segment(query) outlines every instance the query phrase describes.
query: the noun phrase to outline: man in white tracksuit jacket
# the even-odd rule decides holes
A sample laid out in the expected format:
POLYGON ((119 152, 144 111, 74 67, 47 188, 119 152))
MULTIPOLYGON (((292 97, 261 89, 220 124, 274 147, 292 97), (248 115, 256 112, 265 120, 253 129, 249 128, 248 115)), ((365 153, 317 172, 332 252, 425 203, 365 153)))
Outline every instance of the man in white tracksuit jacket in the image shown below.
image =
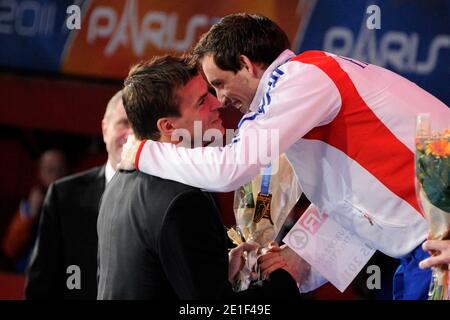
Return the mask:
MULTIPOLYGON (((146 141, 140 144, 135 160, 135 166, 143 172, 213 191, 231 191, 253 179, 261 170, 262 161, 237 161, 249 155, 262 141, 273 146, 278 143, 279 151, 269 155, 274 159, 281 153, 285 152, 295 171, 302 189, 309 200, 323 212, 327 213, 348 230, 355 232, 367 245, 392 257, 402 258, 394 286, 394 299, 426 299, 430 277, 429 270, 418 271, 417 263, 427 255, 419 246, 426 239, 428 226, 416 198, 414 183, 415 172, 414 167, 415 120, 418 113, 430 113, 434 129, 442 129, 450 124, 450 109, 437 99, 408 80, 383 68, 320 51, 307 51, 297 56, 290 50, 286 35, 275 23, 260 15, 234 14, 224 18, 202 37, 194 52, 208 81, 216 90, 218 98, 224 106, 233 106, 247 112, 239 123, 238 132, 232 142, 224 147, 189 148, 177 148, 172 145, 146 141), (265 130, 277 130, 280 140, 274 141, 266 137, 270 135, 254 135, 265 130)), ((302 291, 313 290, 321 281, 310 281, 308 286, 300 286, 302 291)))

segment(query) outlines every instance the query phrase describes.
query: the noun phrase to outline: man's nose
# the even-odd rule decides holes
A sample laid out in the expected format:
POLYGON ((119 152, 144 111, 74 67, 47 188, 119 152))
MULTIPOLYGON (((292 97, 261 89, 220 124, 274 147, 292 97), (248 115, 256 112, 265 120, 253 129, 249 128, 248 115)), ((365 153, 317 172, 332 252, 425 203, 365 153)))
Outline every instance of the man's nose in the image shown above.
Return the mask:
POLYGON ((217 92, 216 90, 217 95, 217 99, 219 100, 222 105, 225 105, 225 103, 227 99, 226 95, 224 94, 222 90, 218 90, 217 92))

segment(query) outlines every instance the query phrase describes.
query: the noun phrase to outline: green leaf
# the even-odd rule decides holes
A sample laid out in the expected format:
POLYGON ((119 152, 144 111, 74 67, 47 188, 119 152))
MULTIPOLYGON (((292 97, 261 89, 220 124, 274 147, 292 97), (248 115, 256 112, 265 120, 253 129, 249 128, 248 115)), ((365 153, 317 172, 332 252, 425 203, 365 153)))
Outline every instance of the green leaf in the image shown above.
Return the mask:
POLYGON ((416 168, 416 174, 430 202, 435 206, 446 212, 450 212, 450 163, 448 158, 440 158, 430 155, 424 155, 418 157, 416 168))

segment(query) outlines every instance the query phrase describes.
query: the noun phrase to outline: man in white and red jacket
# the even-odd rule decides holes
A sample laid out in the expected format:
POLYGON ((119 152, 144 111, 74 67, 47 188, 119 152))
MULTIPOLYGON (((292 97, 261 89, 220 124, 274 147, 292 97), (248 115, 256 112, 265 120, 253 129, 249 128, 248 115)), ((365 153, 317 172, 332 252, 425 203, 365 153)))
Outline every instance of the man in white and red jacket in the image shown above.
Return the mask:
MULTIPOLYGON (((263 16, 243 14, 233 14, 222 19, 205 34, 195 48, 194 53, 206 78, 216 91, 218 98, 224 106, 233 106, 247 112, 239 123, 239 132, 226 147, 176 148, 169 144, 144 141, 127 155, 128 162, 122 165, 134 165, 132 157, 136 152, 135 166, 143 172, 213 191, 231 191, 255 177, 265 163, 260 157, 255 161, 241 159, 255 159, 253 152, 261 154, 261 146, 269 146, 271 160, 285 152, 295 171, 302 189, 309 200, 347 229, 356 233, 364 243, 392 257, 402 258, 394 283, 394 299, 426 299, 430 277, 429 270, 418 270, 417 263, 428 255, 419 246, 426 239, 428 226, 416 198, 414 183, 414 143, 416 115, 420 113, 430 113, 434 129, 441 129, 450 124, 450 109, 440 101, 408 80, 383 68, 320 51, 308 51, 296 56, 289 48, 287 36, 274 22, 263 16), (261 132, 274 129, 279 139, 269 139, 275 135, 261 132)), ((300 284, 300 291, 310 291, 324 282, 317 280, 300 284)))

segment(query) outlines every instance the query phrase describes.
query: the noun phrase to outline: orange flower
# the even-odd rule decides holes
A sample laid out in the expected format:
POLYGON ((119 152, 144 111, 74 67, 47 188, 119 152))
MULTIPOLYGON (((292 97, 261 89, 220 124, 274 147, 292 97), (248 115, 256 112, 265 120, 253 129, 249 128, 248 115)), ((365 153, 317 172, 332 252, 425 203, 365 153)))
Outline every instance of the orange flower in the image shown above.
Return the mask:
POLYGON ((450 155, 450 142, 446 139, 440 139, 431 142, 427 145, 426 149, 426 153, 427 155, 431 154, 438 157, 446 157, 450 155))
POLYGON ((443 133, 443 137, 446 138, 450 138, 450 129, 446 129, 443 133))
POLYGON ((416 139, 416 149, 421 152, 425 151, 424 150, 424 144, 418 139, 416 139))

